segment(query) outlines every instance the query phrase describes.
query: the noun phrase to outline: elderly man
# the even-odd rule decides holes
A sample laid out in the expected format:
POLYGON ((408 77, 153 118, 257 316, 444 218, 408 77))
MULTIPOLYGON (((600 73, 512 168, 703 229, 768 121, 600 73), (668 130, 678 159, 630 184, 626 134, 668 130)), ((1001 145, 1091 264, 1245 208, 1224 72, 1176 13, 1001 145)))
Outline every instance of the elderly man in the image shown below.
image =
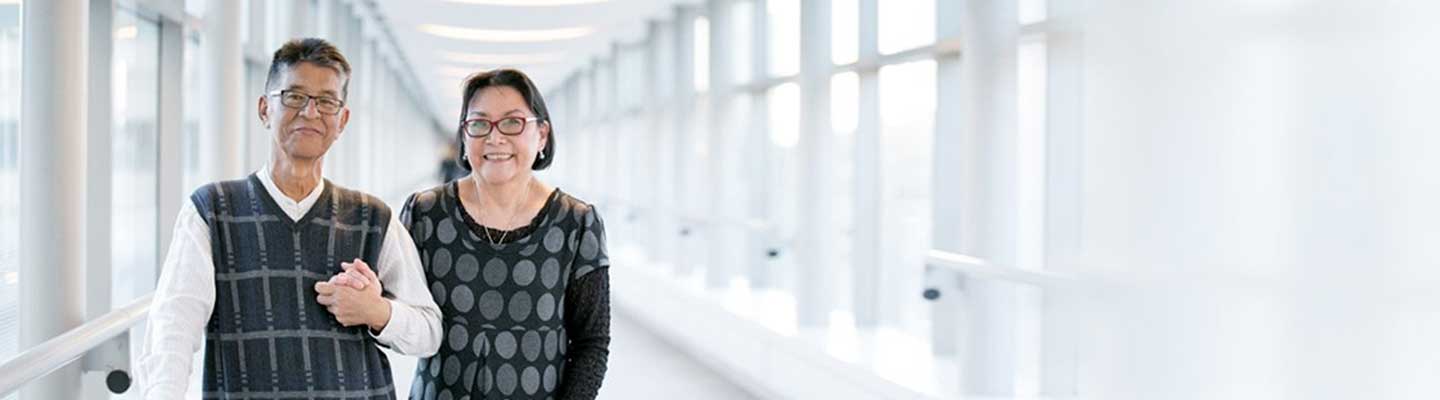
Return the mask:
POLYGON ((389 208, 373 196, 335 185, 321 177, 325 153, 343 132, 350 114, 345 101, 351 69, 343 54, 320 38, 289 41, 274 54, 263 95, 258 98, 258 117, 273 139, 269 165, 243 179, 212 183, 196 190, 177 218, 174 235, 157 287, 137 371, 145 399, 179 399, 187 389, 193 356, 204 340, 203 393, 204 398, 334 398, 395 399, 391 369, 379 345, 407 355, 427 356, 436 352, 441 340, 440 310, 430 296, 413 240, 389 208), (330 285, 335 276, 362 280, 363 285, 330 285))

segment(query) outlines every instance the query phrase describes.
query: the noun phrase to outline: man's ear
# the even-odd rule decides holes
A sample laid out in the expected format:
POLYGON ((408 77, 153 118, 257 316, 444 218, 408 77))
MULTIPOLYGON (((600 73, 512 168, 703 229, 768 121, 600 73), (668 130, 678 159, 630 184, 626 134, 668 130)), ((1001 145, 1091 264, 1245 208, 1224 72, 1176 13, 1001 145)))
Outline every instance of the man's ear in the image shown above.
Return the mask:
POLYGON ((339 123, 337 132, 336 136, 337 138, 345 132, 345 129, 348 124, 348 119, 350 115, 350 111, 347 106, 341 110, 339 123))
POLYGON ((257 104, 257 115, 262 124, 266 129, 270 129, 270 124, 268 112, 268 97, 263 95, 259 97, 257 104))

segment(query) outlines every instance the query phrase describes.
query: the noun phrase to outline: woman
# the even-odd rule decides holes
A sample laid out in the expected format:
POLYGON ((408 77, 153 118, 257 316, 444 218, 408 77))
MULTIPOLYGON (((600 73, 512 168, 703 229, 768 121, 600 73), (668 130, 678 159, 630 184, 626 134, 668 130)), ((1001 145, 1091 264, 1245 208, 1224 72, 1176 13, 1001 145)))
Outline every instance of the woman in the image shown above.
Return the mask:
POLYGON ((419 249, 433 297, 442 310, 445 341, 436 355, 420 360, 411 392, 411 399, 548 399, 594 399, 606 372, 609 338, 608 262, 603 224, 594 207, 538 180, 531 171, 547 169, 555 155, 555 141, 548 111, 538 89, 524 73, 504 68, 467 77, 457 139, 461 144, 457 163, 470 173, 464 177, 409 196, 400 215, 419 249))

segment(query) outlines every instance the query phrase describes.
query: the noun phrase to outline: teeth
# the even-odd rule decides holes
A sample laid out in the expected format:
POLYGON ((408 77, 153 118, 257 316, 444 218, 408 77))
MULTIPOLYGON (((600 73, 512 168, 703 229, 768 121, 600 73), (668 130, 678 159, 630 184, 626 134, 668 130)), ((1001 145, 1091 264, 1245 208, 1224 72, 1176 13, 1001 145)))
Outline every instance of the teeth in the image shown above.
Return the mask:
POLYGON ((514 157, 513 155, 505 154, 488 154, 483 156, 484 159, 489 160, 508 160, 514 157))

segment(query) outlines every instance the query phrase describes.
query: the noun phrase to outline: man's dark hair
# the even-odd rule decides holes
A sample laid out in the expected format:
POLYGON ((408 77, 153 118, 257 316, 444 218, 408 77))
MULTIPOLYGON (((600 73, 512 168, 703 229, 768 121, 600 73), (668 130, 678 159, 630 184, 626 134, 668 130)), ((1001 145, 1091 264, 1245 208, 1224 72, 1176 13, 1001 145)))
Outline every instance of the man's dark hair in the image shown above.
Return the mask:
POLYGON ((348 84, 351 72, 351 67, 343 54, 332 44, 322 39, 315 38, 291 39, 274 53, 265 84, 266 92, 273 90, 271 86, 278 78, 282 70, 286 70, 301 62, 307 62, 323 67, 330 68, 341 74, 343 79, 341 95, 343 100, 348 93, 348 84))
POLYGON ((527 75, 515 69, 497 69, 472 75, 465 79, 461 110, 456 132, 460 147, 460 151, 456 161, 464 170, 470 171, 471 167, 466 160, 464 122, 467 117, 470 102, 479 91, 487 87, 504 86, 511 87, 520 93, 536 119, 536 124, 548 124, 550 129, 545 147, 541 151, 542 157, 537 157, 532 165, 532 170, 544 170, 550 166, 554 158, 556 138, 554 127, 550 120, 550 116, 540 91, 527 75))

